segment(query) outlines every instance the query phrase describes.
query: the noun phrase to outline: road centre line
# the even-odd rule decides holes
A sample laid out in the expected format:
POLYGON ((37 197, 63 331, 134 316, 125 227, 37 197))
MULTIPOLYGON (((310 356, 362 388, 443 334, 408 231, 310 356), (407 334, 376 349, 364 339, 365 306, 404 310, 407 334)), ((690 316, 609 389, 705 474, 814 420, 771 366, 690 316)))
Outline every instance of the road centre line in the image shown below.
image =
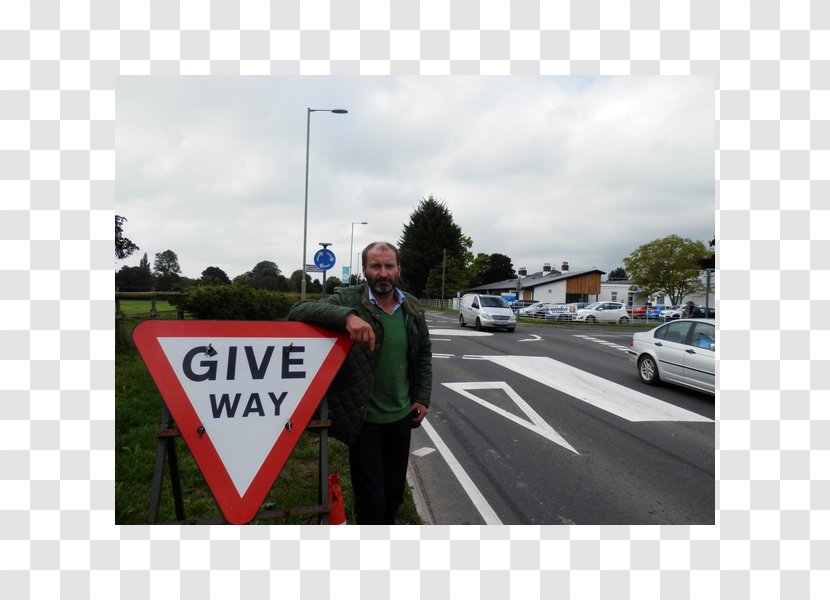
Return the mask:
POLYGON ((653 421, 679 421, 712 422, 710 419, 669 403, 558 361, 548 357, 522 356, 488 356, 479 358, 488 360, 591 405, 632 422, 653 421))
POLYGON ((428 421, 426 418, 422 422, 422 427, 432 441, 434 445, 443 458, 482 517, 487 525, 502 525, 503 523, 480 491, 455 457, 428 421))

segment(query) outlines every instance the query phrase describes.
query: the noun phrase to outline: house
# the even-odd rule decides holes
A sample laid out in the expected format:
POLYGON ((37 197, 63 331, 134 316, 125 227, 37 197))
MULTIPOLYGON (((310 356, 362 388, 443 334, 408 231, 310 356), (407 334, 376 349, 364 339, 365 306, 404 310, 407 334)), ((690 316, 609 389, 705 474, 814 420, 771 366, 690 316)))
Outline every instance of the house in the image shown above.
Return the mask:
POLYGON ((527 275, 526 269, 521 268, 517 271, 520 277, 486 284, 469 289, 468 292, 499 295, 515 295, 521 300, 529 300, 559 303, 596 301, 601 291, 601 278, 605 273, 600 270, 595 269, 583 271, 570 271, 567 262, 563 262, 561 272, 551 268, 550 263, 545 263, 542 271, 527 275))
MULTIPOLYGON (((648 298, 640 295, 630 280, 609 280, 601 283, 601 291, 597 299, 599 301, 608 301, 623 302, 629 307, 642 305, 648 302, 654 305, 668 304, 671 300, 666 296, 659 295, 648 298)), ((701 281, 704 291, 700 293, 684 297, 678 304, 684 304, 690 300, 697 305, 715 307, 714 278, 710 270, 708 281, 706 271, 702 271, 701 276, 701 281), (708 285, 708 294, 706 291, 708 285)))

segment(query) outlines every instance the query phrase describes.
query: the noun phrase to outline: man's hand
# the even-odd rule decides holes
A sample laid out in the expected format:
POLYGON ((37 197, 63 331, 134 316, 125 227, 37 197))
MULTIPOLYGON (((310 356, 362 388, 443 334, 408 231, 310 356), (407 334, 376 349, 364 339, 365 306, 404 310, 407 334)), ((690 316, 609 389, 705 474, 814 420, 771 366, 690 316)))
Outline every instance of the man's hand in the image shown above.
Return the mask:
POLYGON ((371 325, 362 319, 356 313, 349 313, 346 318, 346 331, 350 334, 350 338, 353 342, 364 346, 368 346, 369 350, 373 351, 375 347, 375 336, 371 325))
POLYGON ((421 422, 425 417, 428 411, 428 408, 422 404, 417 402, 412 404, 410 408, 413 413, 417 412, 417 416, 413 416, 412 423, 412 427, 418 427, 421 423, 421 422))

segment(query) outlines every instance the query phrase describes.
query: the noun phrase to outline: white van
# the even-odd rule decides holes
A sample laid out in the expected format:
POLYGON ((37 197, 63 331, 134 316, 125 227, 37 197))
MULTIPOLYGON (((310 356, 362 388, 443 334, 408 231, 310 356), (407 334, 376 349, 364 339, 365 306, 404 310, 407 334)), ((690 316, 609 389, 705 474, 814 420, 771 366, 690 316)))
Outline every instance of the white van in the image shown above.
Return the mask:
POLYGON ((474 325, 478 331, 483 327, 490 327, 514 331, 516 326, 516 315, 502 296, 475 294, 466 294, 461 298, 459 316, 459 323, 462 327, 468 324, 474 325))

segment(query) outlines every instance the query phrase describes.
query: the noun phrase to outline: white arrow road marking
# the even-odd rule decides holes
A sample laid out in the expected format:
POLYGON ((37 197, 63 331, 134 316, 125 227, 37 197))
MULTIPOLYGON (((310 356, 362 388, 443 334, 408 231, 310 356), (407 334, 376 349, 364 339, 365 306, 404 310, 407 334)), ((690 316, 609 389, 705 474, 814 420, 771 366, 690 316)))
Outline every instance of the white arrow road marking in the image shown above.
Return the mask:
POLYGON ((677 421, 712 422, 712 419, 705 417, 608 380, 547 357, 517 356, 489 356, 484 358, 545 385, 563 392, 577 399, 632 422, 651 421, 677 421))
POLYGON ((540 335, 535 334, 531 334, 532 336, 531 338, 527 338, 519 340, 518 339, 519 342, 534 341, 538 341, 542 339, 540 335))
POLYGON ((493 411, 507 419, 524 427, 575 453, 579 454, 568 442, 549 425, 505 382, 465 382, 463 383, 443 383, 443 385, 457 392, 463 396, 493 411), (481 390, 483 389, 498 389, 504 391, 523 413, 529 418, 530 422, 519 417, 472 394, 467 390, 481 390))
POLYGON ((487 525, 502 525, 502 522, 498 516, 469 476, 449 449, 431 425, 426 418, 422 422, 422 427, 429 437, 469 497, 487 525))

